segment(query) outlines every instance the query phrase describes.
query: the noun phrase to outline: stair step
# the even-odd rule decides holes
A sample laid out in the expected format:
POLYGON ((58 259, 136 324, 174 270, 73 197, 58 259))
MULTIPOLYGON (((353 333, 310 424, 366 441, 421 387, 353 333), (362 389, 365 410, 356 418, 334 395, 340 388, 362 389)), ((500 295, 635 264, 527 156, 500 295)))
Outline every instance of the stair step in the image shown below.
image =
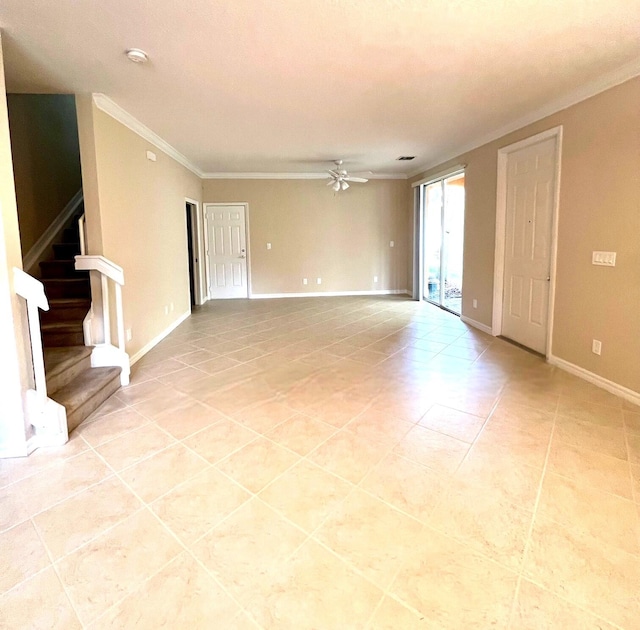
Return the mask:
POLYGON ((77 223, 76 226, 71 228, 66 228, 63 232, 62 241, 65 243, 74 243, 79 244, 79 237, 77 223))
POLYGON ((41 311, 40 316, 42 324, 65 322, 77 322, 82 323, 91 305, 91 300, 84 298, 58 298, 49 300, 49 311, 41 311))
POLYGON ((78 346, 84 344, 84 337, 82 320, 78 321, 66 321, 41 323, 41 329, 43 344, 46 348, 69 346, 78 346))
POLYGON ((55 348, 45 348, 44 355, 47 389, 50 396, 63 387, 75 379, 78 375, 86 370, 91 369, 91 355, 93 348, 88 346, 81 345, 55 348))
POLYGON ((89 271, 75 271, 75 260, 71 259, 69 260, 63 260, 43 261, 39 263, 41 274, 41 278, 45 279, 68 278, 89 277, 89 271))
POLYGON ((88 277, 81 278, 46 278, 42 280, 45 287, 45 292, 48 298, 90 298, 90 282, 88 277))
POLYGON ((121 368, 117 367, 89 368, 50 396, 54 400, 66 408, 69 433, 73 430, 108 398, 120 388, 120 378, 121 368))
POLYGON ((67 260, 72 259, 75 255, 79 255, 80 251, 79 243, 55 243, 53 245, 54 255, 56 260, 67 260))

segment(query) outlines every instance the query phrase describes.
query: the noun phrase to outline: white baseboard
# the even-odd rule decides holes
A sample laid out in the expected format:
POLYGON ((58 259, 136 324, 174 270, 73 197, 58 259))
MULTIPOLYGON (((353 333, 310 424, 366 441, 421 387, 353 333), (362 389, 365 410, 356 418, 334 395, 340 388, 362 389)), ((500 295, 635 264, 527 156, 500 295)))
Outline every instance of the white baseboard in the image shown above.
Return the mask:
POLYGON ((37 263, 47 248, 51 245, 57 234, 61 231, 83 201, 83 192, 81 188, 72 198, 25 255, 23 258, 23 269, 30 273, 37 263))
POLYGON ((549 363, 581 378, 634 404, 640 406, 640 393, 625 387, 598 375, 592 372, 551 354, 548 358, 549 363))
POLYGON ((405 289, 395 290, 389 289, 387 290, 357 291, 321 292, 286 293, 258 294, 254 293, 250 295, 250 299, 264 299, 287 298, 314 297, 328 297, 351 296, 366 296, 389 295, 400 295, 404 294, 409 295, 409 292, 405 289))
POLYGON ((461 315, 460 318, 461 321, 485 333, 493 336, 492 328, 491 327, 463 315, 461 315))
POLYGON ((130 365, 133 365, 161 341, 165 338, 191 315, 191 311, 188 311, 183 314, 161 333, 154 338, 136 353, 130 357, 130 365))

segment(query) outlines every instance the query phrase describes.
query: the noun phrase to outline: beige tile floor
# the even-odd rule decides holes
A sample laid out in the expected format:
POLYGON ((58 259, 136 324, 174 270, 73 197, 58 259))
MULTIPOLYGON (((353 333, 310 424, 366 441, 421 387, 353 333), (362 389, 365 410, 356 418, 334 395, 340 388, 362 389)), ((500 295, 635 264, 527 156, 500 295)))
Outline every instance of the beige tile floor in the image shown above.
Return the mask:
POLYGON ((640 628, 640 409, 550 366, 537 357, 465 326, 460 320, 433 307, 398 298, 317 298, 265 301, 208 303, 134 366, 132 384, 115 395, 59 449, 39 450, 27 459, 0 461, 0 628, 199 628, 544 629, 640 628))

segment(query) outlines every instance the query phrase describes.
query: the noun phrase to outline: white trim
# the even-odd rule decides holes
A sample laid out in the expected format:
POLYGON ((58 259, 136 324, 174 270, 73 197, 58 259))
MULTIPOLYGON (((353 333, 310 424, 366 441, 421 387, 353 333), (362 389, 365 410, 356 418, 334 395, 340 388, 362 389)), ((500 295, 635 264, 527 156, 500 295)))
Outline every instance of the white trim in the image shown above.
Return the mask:
POLYGON ((98 255, 77 255, 75 258, 75 270, 97 271, 122 286, 124 285, 124 272, 122 268, 105 257, 98 255))
POLYGON ((559 203, 562 147, 563 127, 560 125, 502 148, 498 152, 495 244, 494 259, 494 280, 492 322, 492 335, 499 336, 502 331, 504 276, 505 239, 507 203, 507 164, 509 154, 551 138, 555 138, 555 159, 556 165, 554 199, 552 214, 550 259, 550 276, 549 297, 547 317, 547 335, 545 353, 546 358, 551 355, 553 335, 557 258, 559 203))
MULTIPOLYGON (((328 174, 325 172, 211 172, 200 175, 203 179, 277 179, 308 180, 328 179, 328 174)), ((381 179, 404 180, 408 179, 408 175, 404 173, 377 173, 363 175, 368 179, 381 179)))
POLYGON ((203 178, 203 172, 185 156, 141 122, 104 94, 100 93, 95 93, 91 96, 96 107, 122 124, 173 159, 199 177, 203 178))
POLYGON ((250 299, 270 299, 289 298, 312 297, 330 297, 353 296, 365 296, 388 295, 406 295, 411 296, 411 293, 405 289, 398 290, 383 290, 361 291, 318 292, 292 293, 253 294, 250 297, 250 299))
POLYGON ((547 359, 549 363, 583 379, 607 391, 627 400, 636 405, 640 405, 640 392, 635 391, 618 384, 577 365, 553 355, 550 355, 547 359))
POLYGON ((130 365, 132 366, 173 331, 191 315, 191 311, 187 311, 178 318, 163 331, 130 357, 130 365))
POLYGON ((448 168, 415 182, 411 184, 412 188, 437 181, 448 177, 458 173, 464 172, 468 164, 458 164, 449 168, 448 168))
POLYGON ((615 70, 562 96, 523 116, 466 144, 461 145, 445 154, 439 156, 430 162, 409 173, 409 178, 414 177, 451 159, 455 158, 515 131, 590 98, 640 75, 640 63, 637 59, 615 70))
POLYGON ((38 239, 23 258, 23 269, 30 272, 44 252, 52 243, 58 234, 65 226, 83 200, 83 191, 81 188, 71 199, 38 239))
POLYGON ((493 335, 491 327, 487 325, 472 319, 461 314, 460 319, 461 321, 489 335, 493 335))
POLYGON ((226 203, 218 202, 203 202, 203 219, 205 226, 205 257, 206 261, 205 265, 206 275, 206 300, 217 299, 243 299, 252 297, 252 285, 251 262, 249 223, 249 204, 246 202, 230 202, 226 203), (222 207, 237 206, 244 207, 245 229, 246 261, 247 285, 247 294, 241 298, 212 298, 209 292, 210 283, 209 262, 209 258, 208 253, 209 249, 208 236, 208 227, 206 227, 207 206, 218 206, 222 207))
POLYGON ((39 447, 37 436, 34 434, 27 440, 17 445, 0 448, 0 459, 11 458, 25 457, 29 455, 39 447))

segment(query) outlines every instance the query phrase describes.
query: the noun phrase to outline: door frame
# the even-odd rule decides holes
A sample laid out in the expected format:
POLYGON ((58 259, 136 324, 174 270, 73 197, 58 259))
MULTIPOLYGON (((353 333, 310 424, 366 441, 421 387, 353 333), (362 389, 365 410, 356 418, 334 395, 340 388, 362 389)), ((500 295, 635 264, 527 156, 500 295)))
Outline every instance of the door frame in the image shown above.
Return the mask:
POLYGON ((204 273, 205 268, 203 255, 204 251, 203 228, 200 209, 201 202, 191 198, 185 197, 185 204, 189 203, 192 207, 191 213, 192 223, 192 238, 198 263, 193 267, 196 274, 196 293, 195 300, 197 305, 202 305, 206 300, 206 291, 203 285, 204 273))
POLYGON ((557 259, 558 224, 563 127, 560 125, 547 130, 502 148, 498 150, 497 177, 496 225, 495 240, 494 281, 492 323, 492 336, 502 335, 504 278, 506 235, 507 189, 507 168, 509 155, 514 152, 552 138, 556 139, 555 162, 555 177, 554 198, 552 211, 550 261, 550 281, 547 320, 547 335, 545 353, 547 360, 551 354, 553 333, 553 320, 555 300, 557 259))
MULTIPOLYGON (((249 204, 246 202, 230 202, 226 203, 220 202, 203 202, 203 209, 202 213, 203 221, 203 225, 206 226, 207 216, 207 206, 219 207, 240 206, 244 208, 245 226, 246 261, 247 281, 247 298, 252 299, 252 287, 251 260, 250 245, 250 235, 249 204)), ((209 293, 210 282, 209 263, 209 253, 208 230, 205 226, 204 233, 205 237, 204 241, 205 247, 205 254, 204 258, 206 261, 205 268, 206 290, 206 300, 212 299, 209 293)))

